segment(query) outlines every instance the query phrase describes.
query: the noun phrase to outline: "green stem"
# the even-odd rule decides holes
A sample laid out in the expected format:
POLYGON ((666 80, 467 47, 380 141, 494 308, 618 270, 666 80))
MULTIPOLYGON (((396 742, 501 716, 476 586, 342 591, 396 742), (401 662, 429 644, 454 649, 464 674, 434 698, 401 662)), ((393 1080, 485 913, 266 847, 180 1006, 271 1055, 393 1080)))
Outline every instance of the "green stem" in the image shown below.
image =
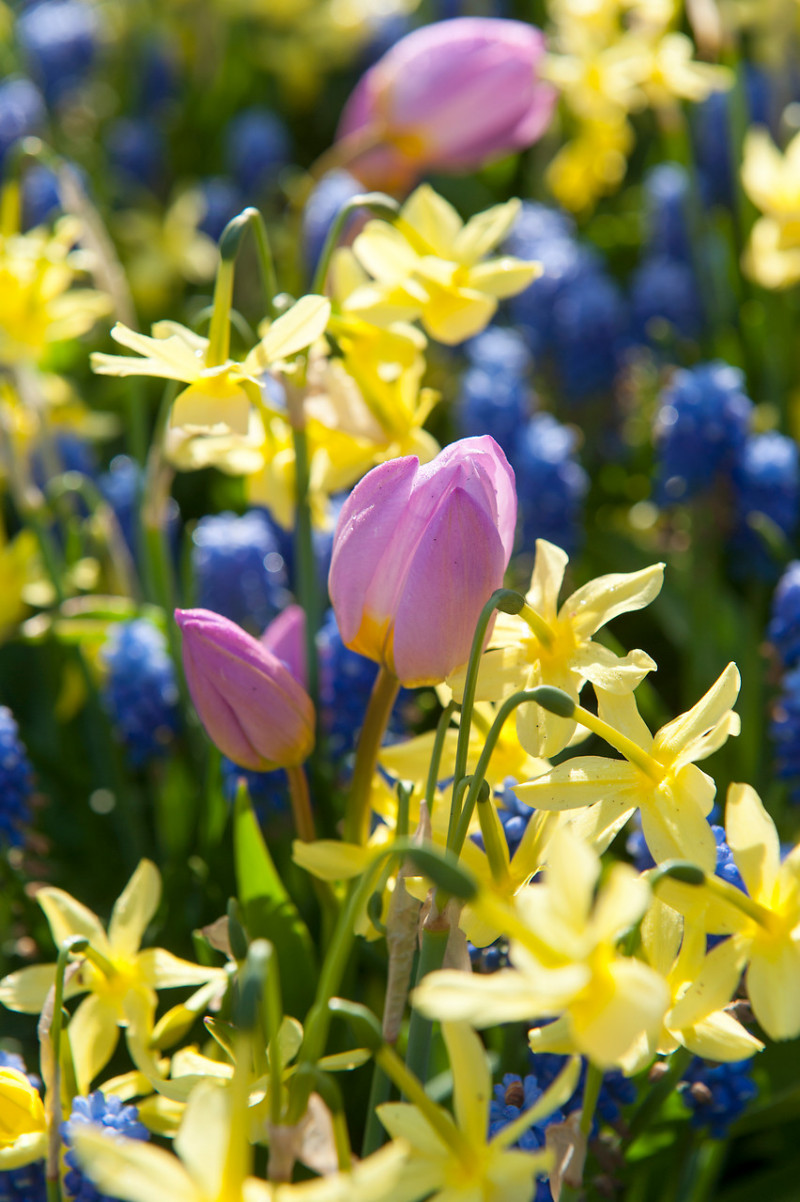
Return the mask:
POLYGON ((235 259, 220 258, 215 284, 213 306, 209 334, 209 340, 205 358, 205 366, 209 368, 225 363, 228 359, 230 346, 230 311, 232 307, 235 259))
POLYGON ((295 397, 293 388, 288 386, 287 397, 295 457, 295 497, 296 511, 294 541, 297 577, 297 595, 305 614, 307 690, 316 708, 319 692, 316 636, 321 623, 319 590, 317 586, 313 538, 313 526, 309 495, 310 471, 307 436, 301 397, 295 397))
POLYGON ((271 944, 265 979, 264 1007, 266 1020, 269 1056, 270 1096, 270 1118, 272 1125, 280 1124, 282 1111, 282 1070, 279 1043, 279 1034, 283 1010, 280 983, 278 959, 271 944))
POLYGON ((488 786, 485 795, 480 795, 477 807, 483 841, 492 876, 495 881, 502 884, 509 881, 509 860, 508 847, 488 786))
POLYGON ((457 707, 454 701, 450 701, 441 714, 438 722, 427 778, 424 798, 429 814, 432 813, 437 785, 439 777, 440 767, 445 741, 452 717, 457 707))
POLYGON ((536 702, 538 690, 534 688, 530 690, 522 690, 507 698, 498 711, 495 719, 488 733, 474 773, 471 778, 467 795, 452 838, 448 837, 448 846, 456 855, 460 854, 468 833, 471 820, 489 764, 492 755, 505 723, 512 712, 521 705, 530 702, 536 702))
POLYGON ((389 1044, 383 1044, 375 1053, 375 1061, 386 1073, 410 1103, 417 1107, 434 1130, 461 1160, 468 1158, 472 1150, 464 1136, 447 1113, 428 1096, 421 1081, 408 1067, 389 1044))
MULTIPOLYGON (((432 1030, 432 1021, 413 1008, 410 1016, 406 1061, 407 1068, 422 1081, 427 1081, 432 1030)), ((449 934, 449 924, 444 927, 424 927, 415 984, 418 985, 426 975, 441 968, 444 960, 449 934)))
POLYGON ((629 1131, 624 1143, 627 1148, 645 1131, 663 1103, 675 1087, 692 1059, 692 1055, 685 1047, 680 1047, 673 1053, 667 1070, 653 1086, 640 1105, 631 1120, 629 1131))
POLYGON ((52 1079, 48 1084, 48 1094, 47 1099, 49 1115, 48 1145, 46 1168, 47 1202, 60 1202, 61 1197, 60 1178, 60 1138, 62 1105, 61 1088, 61 1040, 63 1025, 64 982, 66 969, 71 956, 88 950, 88 942, 85 937, 77 936, 65 940, 59 948, 56 966, 54 990, 54 1005, 50 1033, 53 1062, 52 1079))
POLYGON ((299 839, 305 842, 314 842, 316 838, 315 824, 311 807, 308 783, 304 768, 300 766, 293 766, 286 769, 289 785, 290 798, 295 827, 299 839))
POLYGON ((389 196, 382 193, 367 193, 353 197, 340 209, 327 234, 314 275, 311 292, 317 294, 324 293, 331 258, 338 244, 344 229, 350 217, 358 208, 367 208, 376 215, 392 220, 399 211, 399 205, 389 196))
POLYGON ((392 1081, 384 1069, 376 1062, 374 1066, 371 1086, 367 1110, 367 1116, 362 1151, 364 1157, 377 1150, 384 1144, 386 1137, 377 1114, 378 1106, 390 1100, 392 1091, 392 1081))
POLYGON ((603 1072, 590 1061, 587 1065, 587 1072, 582 1103, 580 1123, 580 1132, 588 1139, 591 1131, 600 1090, 603 1079, 603 1072))
POLYGON ((466 773, 471 725, 479 670, 488 628, 496 609, 502 608, 504 612, 520 612, 525 604, 524 598, 519 594, 507 589, 497 589, 483 607, 477 622, 468 663, 461 705, 461 713, 453 782, 453 796, 447 840, 448 847, 455 834, 460 816, 457 802, 459 785, 466 773))
POLYGON ((362 845, 366 843, 369 832, 369 804, 373 777, 383 736, 400 686, 397 678, 386 668, 382 666, 375 681, 358 744, 351 787, 347 802, 344 825, 344 841, 362 845))

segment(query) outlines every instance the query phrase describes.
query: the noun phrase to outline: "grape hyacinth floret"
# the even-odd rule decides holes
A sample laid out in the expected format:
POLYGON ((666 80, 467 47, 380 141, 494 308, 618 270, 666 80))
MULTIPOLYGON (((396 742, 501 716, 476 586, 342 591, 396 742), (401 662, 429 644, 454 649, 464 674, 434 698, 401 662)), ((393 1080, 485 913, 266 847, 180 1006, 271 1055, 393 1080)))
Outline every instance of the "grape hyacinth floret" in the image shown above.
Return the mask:
MULTIPOLYGON (((149 1140, 149 1131, 139 1120, 137 1107, 126 1105, 115 1095, 107 1097, 100 1091, 95 1091, 86 1097, 78 1097, 74 1099, 69 1119, 62 1124, 62 1135, 65 1145, 70 1149, 75 1129, 90 1124, 101 1127, 109 1133, 140 1141, 149 1140)), ((117 1202, 114 1198, 101 1194, 82 1170, 74 1152, 70 1150, 65 1153, 65 1162, 68 1168, 64 1181, 68 1198, 75 1202, 117 1202)))
POLYGON ((286 567, 277 536, 267 514, 254 510, 240 516, 227 512, 202 518, 195 528, 192 539, 192 562, 198 607, 218 613, 258 635, 285 606, 288 600, 286 567))
POLYGON ((133 767, 141 767, 163 755, 178 731, 178 689, 173 662, 169 654, 165 635, 147 619, 135 619, 114 625, 100 655, 107 673, 101 694, 117 738, 124 745, 133 767))
POLYGON ((697 1129, 707 1129, 712 1138, 725 1140, 731 1126, 758 1094, 758 1087, 751 1077, 753 1065, 752 1059, 731 1063, 714 1064, 695 1057, 687 1070, 679 1087, 684 1102, 691 1112, 691 1125, 697 1129))
POLYGON ((18 726, 10 709, 0 705, 0 845, 19 846, 23 840, 25 827, 30 821, 30 799, 33 788, 33 771, 25 748, 19 736, 18 726))
POLYGON ((574 554, 582 539, 583 500, 588 489, 588 476, 578 461, 576 452, 577 436, 574 429, 558 422, 551 414, 541 413, 533 416, 519 433, 510 458, 516 474, 522 546, 526 551, 533 551, 537 539, 544 539, 561 547, 570 555, 574 554))

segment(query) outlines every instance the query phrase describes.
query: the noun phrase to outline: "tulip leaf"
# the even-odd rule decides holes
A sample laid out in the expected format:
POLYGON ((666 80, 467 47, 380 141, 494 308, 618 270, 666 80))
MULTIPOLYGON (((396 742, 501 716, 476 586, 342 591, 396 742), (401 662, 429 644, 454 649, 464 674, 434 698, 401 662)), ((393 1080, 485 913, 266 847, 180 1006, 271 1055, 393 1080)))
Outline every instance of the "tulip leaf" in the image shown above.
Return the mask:
POLYGON ((250 939, 265 938, 272 943, 278 958, 285 1011, 296 1016, 304 1016, 312 1002, 317 973, 316 959, 310 934, 276 870, 252 807, 246 785, 241 784, 236 799, 234 821, 234 853, 238 893, 245 926, 250 939))

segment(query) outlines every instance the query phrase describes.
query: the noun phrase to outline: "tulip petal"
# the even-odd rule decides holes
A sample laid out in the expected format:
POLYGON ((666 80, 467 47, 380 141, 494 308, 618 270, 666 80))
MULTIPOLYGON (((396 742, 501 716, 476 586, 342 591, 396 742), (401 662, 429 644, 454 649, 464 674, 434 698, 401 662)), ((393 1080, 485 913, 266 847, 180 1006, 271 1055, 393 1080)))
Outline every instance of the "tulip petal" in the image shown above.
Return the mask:
POLYGON ((396 611, 391 657, 396 675, 407 686, 438 683, 468 659, 477 620, 484 605, 494 590, 501 584, 505 567, 505 555, 494 524, 484 509, 462 487, 456 487, 435 513, 408 567, 401 599, 396 611))

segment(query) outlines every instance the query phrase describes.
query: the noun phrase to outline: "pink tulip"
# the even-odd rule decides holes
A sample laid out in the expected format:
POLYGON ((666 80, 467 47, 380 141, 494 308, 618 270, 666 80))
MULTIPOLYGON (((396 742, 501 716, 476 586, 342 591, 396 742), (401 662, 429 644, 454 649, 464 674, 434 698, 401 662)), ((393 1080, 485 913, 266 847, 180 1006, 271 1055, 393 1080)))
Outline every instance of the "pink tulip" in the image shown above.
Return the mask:
POLYGON ((260 637, 261 644, 287 667, 294 679, 305 687, 307 682, 305 613, 301 605, 291 603, 276 617, 268 625, 260 637))
POLYGON ((250 770, 264 771, 300 765, 312 750, 314 739, 314 709, 309 696, 287 667, 266 647, 228 619, 205 609, 175 610, 175 616, 183 635, 183 663, 190 694, 207 733, 216 746, 237 765, 250 770))
POLYGON ((479 613, 495 589, 501 586, 513 545, 517 509, 514 474, 499 446, 488 436, 456 441, 423 467, 415 456, 397 459, 376 467, 357 485, 342 508, 335 535, 329 589, 342 639, 350 648, 384 665, 406 686, 438 683, 467 661, 479 613))
POLYGON ((549 126, 556 98, 555 88, 539 78, 539 67, 545 52, 545 38, 537 27, 514 20, 469 17, 447 20, 423 27, 402 38, 362 77, 346 104, 337 134, 338 146, 348 168, 369 188, 405 189, 428 169, 456 172, 473 170, 489 159, 531 146, 549 126))

